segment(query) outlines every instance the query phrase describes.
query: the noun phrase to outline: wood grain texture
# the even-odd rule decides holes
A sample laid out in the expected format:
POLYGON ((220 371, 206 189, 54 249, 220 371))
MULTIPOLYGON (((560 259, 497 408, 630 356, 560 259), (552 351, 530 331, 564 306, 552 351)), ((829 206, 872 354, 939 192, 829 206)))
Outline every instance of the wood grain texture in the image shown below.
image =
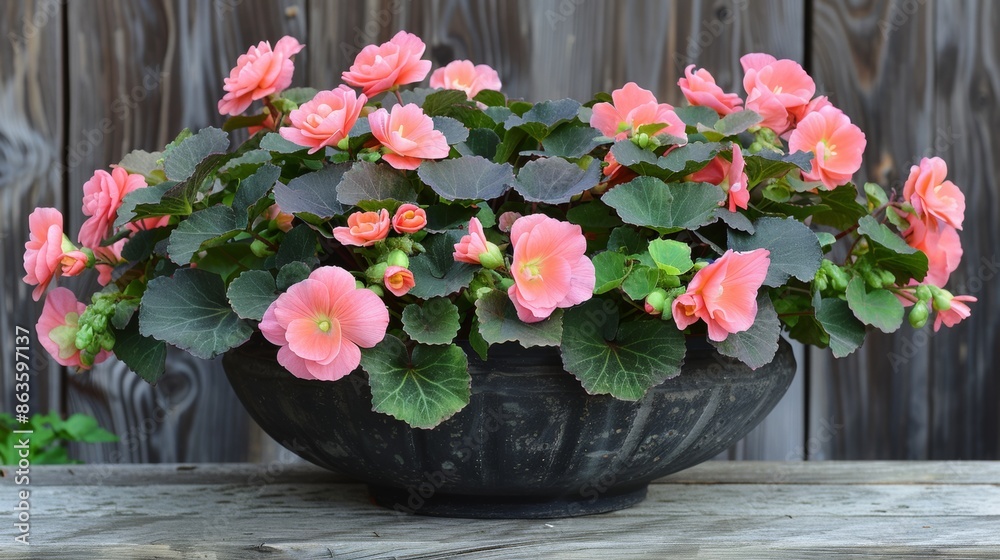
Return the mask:
MULTIPOLYGON (((223 92, 221 83, 236 59, 252 44, 290 34, 305 41, 305 1, 285 0, 262 1, 222 0, 199 2, 188 0, 147 0, 134 2, 103 0, 68 4, 69 90, 87 93, 71 96, 68 146, 70 230, 75 231, 83 221, 79 201, 82 185, 96 169, 107 169, 131 149, 159 150, 185 127, 194 129, 224 122, 215 105, 223 92)), ((68 411, 89 413, 121 437, 121 443, 79 446, 73 451, 87 462, 228 461, 247 459, 253 426, 229 386, 218 362, 204 362, 177 350, 168 355, 167 373, 153 389, 117 361, 108 361, 87 374, 71 377, 67 388, 68 411)), ((295 84, 304 82, 304 72, 298 72, 295 84)), ((307 54, 295 61, 304 69, 307 54)))
POLYGON ((996 404, 1000 391, 992 365, 997 364, 1000 273, 997 185, 994 179, 1000 167, 996 158, 997 102, 1000 45, 992 31, 1000 22, 1000 13, 992 2, 814 1, 812 73, 821 91, 867 133, 866 165, 854 179, 858 182, 872 180, 900 192, 910 167, 923 156, 939 155, 949 162, 949 177, 967 193, 966 229, 962 234, 965 253, 961 267, 953 274, 950 285, 956 293, 971 293, 979 298, 971 319, 952 329, 915 331, 907 326, 893 336, 873 332, 863 348, 845 360, 833 360, 827 352, 813 351, 810 448, 811 458, 863 459, 994 458, 1000 450, 1000 424, 996 404))
MULTIPOLYGON (((364 486, 337 479, 323 479, 312 466, 287 466, 278 473, 264 465, 123 467, 103 465, 108 485, 87 475, 102 466, 38 468, 32 486, 32 557, 39 558, 255 558, 435 559, 440 558, 515 559, 554 558, 588 559, 868 557, 995 558, 1000 546, 994 523, 1000 514, 1000 463, 874 463, 873 476, 856 476, 872 463, 767 463, 705 464, 651 485, 648 499, 632 509, 597 516, 547 520, 470 520, 409 516, 369 504, 364 486), (775 481, 768 469, 786 467, 792 472, 782 481, 775 481)), ((9 539, 0 542, 0 558, 17 558, 24 552, 9 539)), ((8 483, 0 486, 0 500, 12 500, 14 487, 8 483)))
MULTIPOLYGON (((676 83, 688 63, 710 68, 723 87, 740 91, 740 55, 757 50, 802 61, 804 57, 804 5, 794 0, 745 1, 741 0, 589 2, 567 0, 473 1, 462 0, 424 1, 383 0, 355 3, 314 0, 309 4, 310 50, 309 82, 319 88, 334 87, 364 45, 386 41, 402 28, 423 38, 436 68, 456 59, 468 59, 497 68, 508 95, 535 101, 568 97, 587 99, 596 92, 613 90, 632 80, 651 90, 662 100, 677 104, 684 102, 676 83)), ((737 459, 804 459, 804 401, 803 376, 801 370, 786 397, 764 423, 720 458, 737 459)))
POLYGON ((62 146, 64 125, 63 52, 62 22, 64 15, 62 4, 54 0, 35 0, 23 2, 6 2, 0 5, 0 109, 0 204, 0 296, 3 320, 0 325, 0 410, 13 413, 15 404, 15 336, 18 325, 31 332, 30 356, 31 374, 29 404, 33 412, 57 411, 61 408, 62 368, 51 359, 34 336, 34 326, 43 306, 31 300, 31 288, 22 282, 24 245, 28 237, 28 215, 37 207, 61 208, 63 204, 62 146))

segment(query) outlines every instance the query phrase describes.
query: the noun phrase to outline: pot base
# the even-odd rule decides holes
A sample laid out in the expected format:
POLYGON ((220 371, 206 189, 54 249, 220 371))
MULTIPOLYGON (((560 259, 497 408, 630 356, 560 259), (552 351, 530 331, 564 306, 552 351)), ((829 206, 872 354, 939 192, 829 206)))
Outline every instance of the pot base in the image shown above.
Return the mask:
POLYGON ((368 484, 370 499, 379 506, 405 513, 442 517, 490 519, 539 519, 572 517, 610 512, 630 507, 640 502, 646 497, 648 485, 624 490, 617 488, 594 497, 568 496, 478 496, 447 494, 438 492, 424 492, 431 495, 425 498, 416 488, 403 489, 368 484))

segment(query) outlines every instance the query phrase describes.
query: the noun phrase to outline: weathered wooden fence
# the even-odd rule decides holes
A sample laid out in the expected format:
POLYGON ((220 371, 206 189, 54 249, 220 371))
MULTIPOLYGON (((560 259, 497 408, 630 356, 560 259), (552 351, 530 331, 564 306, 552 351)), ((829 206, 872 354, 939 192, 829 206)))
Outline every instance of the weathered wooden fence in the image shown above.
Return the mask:
MULTIPOLYGON (((1000 459, 1000 388, 994 367, 1000 354, 1000 190, 995 179, 1000 173, 1000 4, 987 0, 487 0, 211 0, 6 0, 0 4, 0 295, 4 311, 0 329, 2 411, 13 409, 14 328, 32 326, 40 309, 20 280, 27 214, 38 205, 62 208, 75 232, 82 221, 79 192, 95 168, 106 168, 132 148, 158 149, 183 128, 222 124, 215 108, 224 75, 250 44, 291 34, 308 46, 296 59, 296 83, 332 88, 363 45, 386 40, 400 28, 421 35, 436 66, 463 57, 496 67, 510 95, 535 100, 568 96, 583 98, 633 80, 673 104, 682 102, 675 84, 687 63, 709 68, 727 90, 741 92, 739 55, 759 50, 802 62, 826 95, 868 133, 867 166, 858 176, 899 190, 910 165, 923 155, 938 154, 949 160, 951 178, 965 190, 968 204, 962 267, 952 276, 956 291, 979 297, 972 317, 957 328, 935 334, 905 328, 894 336, 873 336, 864 349, 839 362, 817 349, 799 357, 804 367, 785 400, 765 423, 728 453, 729 458, 811 459, 892 458, 1000 459)), ((123 437, 121 442, 77 450, 86 461, 223 461, 273 458, 275 447, 251 425, 216 364, 171 354, 168 373, 154 390, 118 364, 106 364, 85 375, 68 374, 47 359, 35 341, 31 406, 37 411, 87 412, 123 437)))

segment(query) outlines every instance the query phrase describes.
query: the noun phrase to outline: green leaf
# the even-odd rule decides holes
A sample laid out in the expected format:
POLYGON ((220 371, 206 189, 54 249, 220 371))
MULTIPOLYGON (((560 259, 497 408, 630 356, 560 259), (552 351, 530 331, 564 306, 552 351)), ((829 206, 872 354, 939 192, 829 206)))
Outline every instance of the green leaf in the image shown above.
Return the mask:
POLYGON ((469 131, 469 136, 464 142, 456 146, 456 150, 463 156, 479 156, 491 160, 495 157, 500 140, 500 137, 492 130, 488 128, 476 128, 469 131))
POLYGON ((770 264, 763 285, 777 287, 785 284, 790 276, 806 282, 812 281, 823 257, 817 236, 808 227, 792 218, 762 217, 754 222, 755 233, 751 235, 736 231, 730 230, 728 234, 728 248, 743 252, 763 248, 769 251, 770 264))
POLYGON ((731 212, 725 207, 715 208, 714 215, 732 229, 737 230, 751 234, 755 233, 754 226, 746 216, 740 212, 731 212))
POLYGON ((208 127, 183 140, 178 144, 166 150, 163 157, 166 177, 172 181, 183 181, 193 175, 199 164, 212 154, 224 154, 230 145, 229 137, 224 131, 213 127, 208 127))
POLYGON ((338 200, 338 187, 344 176, 352 167, 348 164, 339 164, 325 167, 321 170, 303 175, 291 180, 288 185, 278 184, 274 186, 274 193, 275 201, 284 212, 295 214, 302 213, 308 213, 325 220, 344 212, 344 208, 338 200))
POLYGON ((235 213, 236 227, 243 229, 249 224, 251 210, 265 197, 278 180, 281 171, 279 167, 269 163, 262 166, 252 175, 241 181, 234 197, 232 206, 235 213))
POLYGON ((909 278, 913 278, 919 281, 923 280, 928 270, 928 260, 926 254, 910 246, 886 225, 878 222, 874 217, 867 215, 859 220, 858 232, 872 241, 870 253, 864 257, 874 266, 892 272, 902 282, 909 278))
POLYGON ((866 324, 871 325, 886 333, 893 333, 901 327, 904 316, 904 307, 897 297, 890 291, 883 289, 879 289, 868 292, 865 281, 860 277, 855 277, 849 283, 846 291, 847 303, 857 319, 866 324))
POLYGON ((314 231, 307 224, 300 224, 285 234, 279 245, 275 258, 276 267, 281 268, 293 262, 304 262, 308 264, 315 264, 318 260, 316 255, 317 251, 316 247, 317 241, 314 231))
POLYGON ((601 175, 599 160, 593 160, 586 169, 559 157, 547 157, 530 161, 520 169, 513 187, 526 201, 559 204, 570 202, 572 198, 594 187, 599 183, 601 175))
POLYGON ((451 117, 439 116, 433 117, 434 128, 444 134, 448 145, 454 145, 466 141, 469 135, 469 129, 461 122, 451 117))
POLYGON ((750 154, 744 152, 745 171, 748 176, 750 187, 766 179, 779 177, 796 168, 807 172, 811 170, 811 162, 814 156, 809 152, 796 152, 792 154, 782 154, 766 149, 756 153, 750 154))
POLYGON ((285 139, 278 132, 269 132, 263 136, 260 142, 260 148, 273 153, 282 154, 289 154, 307 151, 308 147, 298 145, 285 139))
POLYGON ((277 299, 275 281, 271 273, 263 270, 249 270, 244 272, 232 281, 227 292, 228 299, 233 309, 241 318, 260 321, 268 307, 277 299))
POLYGON ((418 167, 419 178, 445 200, 489 200, 502 196, 515 181, 512 165, 508 164, 498 164, 478 156, 464 156, 459 158, 436 161, 426 161, 418 167))
POLYGON ((220 168, 220 172, 226 174, 231 177, 242 179, 257 171, 261 165, 268 163, 272 161, 272 154, 266 150, 258 149, 252 149, 239 156, 229 160, 220 168))
POLYGON ((598 200, 592 200, 592 201, 572 206, 567 212, 566 217, 569 222, 579 225, 585 230, 594 230, 609 229, 623 224, 615 212, 609 207, 598 200))
POLYGON ((190 262, 194 254, 208 241, 225 239, 234 235, 240 229, 235 212, 232 208, 220 205, 206 208, 193 213, 179 224, 170 235, 167 249, 170 260, 179 265, 184 265, 190 262))
POLYGON ((618 287, 628 275, 630 269, 627 265, 627 257, 620 253, 610 250, 599 253, 593 257, 592 261, 594 265, 596 278, 594 293, 599 294, 605 293, 618 287))
POLYGON ((424 99, 421 105, 425 114, 432 117, 450 114, 451 108, 457 104, 467 104, 468 100, 467 94, 463 91, 457 90, 442 89, 428 94, 424 99))
POLYGON ((525 348, 539 346, 559 346, 562 337, 563 321, 563 310, 557 309, 545 320, 534 323, 524 323, 517 316, 517 312, 507 293, 494 289, 476 301, 476 320, 478 324, 478 332, 487 344, 498 344, 506 342, 516 342, 525 348))
POLYGON ((838 358, 847 357, 863 344, 865 337, 865 325, 854 316, 847 302, 836 298, 825 298, 816 311, 816 318, 829 336, 829 342, 833 355, 838 358))
POLYGON ((285 291, 291 286, 307 278, 310 274, 312 270, 310 266, 304 262, 298 261, 293 261, 281 267, 278 273, 275 283, 277 290, 281 291, 285 291))
POLYGON ((480 332, 478 319, 473 315, 469 335, 469 343, 472 348, 477 354, 481 360, 486 361, 488 357, 488 352, 490 344, 484 339, 480 332))
POLYGON ((433 428, 462 409, 469 403, 471 392, 471 377, 468 371, 468 360, 463 350, 456 345, 440 346, 416 345, 410 357, 402 341, 388 334, 379 344, 372 348, 362 350, 361 365, 368 374, 372 392, 373 410, 390 415, 416 428, 433 428))
POLYGON ((719 187, 705 183, 667 183, 652 177, 639 177, 628 183, 618 186, 605 193, 602 199, 604 203, 616 209, 623 221, 635 225, 670 231, 677 231, 683 229, 695 229, 712 221, 714 211, 725 197, 725 193, 719 187))
POLYGON ((409 304, 404 308, 402 316, 403 329, 413 341, 424 344, 451 344, 457 334, 460 327, 460 318, 458 308, 447 298, 440 297, 428 300, 419 304, 409 304))
POLYGON ((863 187, 868 201, 869 208, 874 209, 888 203, 888 196, 883 187, 876 183, 866 182, 863 187))
POLYGON ((506 106, 506 96, 501 92, 493 90, 481 90, 474 98, 474 100, 489 107, 502 106, 506 106))
POLYGON ((510 116, 504 124, 507 129, 519 127, 537 140, 544 140, 551 131, 558 125, 569 120, 575 119, 581 106, 577 100, 565 99, 545 101, 537 103, 520 116, 514 115, 510 116))
POLYGON ((545 154, 551 156, 559 156, 567 158, 579 158, 589 153, 598 146, 608 142, 599 131, 589 126, 572 126, 572 124, 561 125, 542 141, 545 154))
POLYGON ((118 437, 111 433, 100 428, 97 421, 94 417, 78 413, 72 415, 61 423, 61 430, 66 432, 66 436, 73 441, 91 443, 110 442, 114 442, 118 441, 118 437))
POLYGON ((672 172, 663 179, 667 181, 678 180, 703 168, 718 155, 723 148, 722 144, 712 142, 708 143, 702 143, 698 142, 685 145, 674 149, 657 160, 657 165, 672 172))
POLYGON ((226 132, 230 132, 236 130, 253 126, 261 126, 267 119, 269 115, 265 113, 253 115, 240 115, 227 118, 223 125, 222 130, 226 132))
MULTIPOLYGON (((177 184, 173 182, 165 182, 156 185, 138 189, 127 194, 123 199, 114 224, 114 229, 119 229, 129 222, 139 219, 170 214, 170 209, 164 208, 161 213, 144 211, 137 214, 136 210, 138 206, 151 207, 159 204, 165 193, 177 184)), ((179 214, 185 215, 190 213, 190 204, 186 206, 179 214)))
POLYGON ((657 155, 650 150, 642 149, 629 140, 622 140, 615 143, 611 148, 611 152, 617 162, 641 175, 660 178, 664 178, 672 173, 660 167, 657 163, 657 155))
POLYGON ((679 374, 686 348, 683 334, 671 323, 659 320, 640 320, 619 325, 617 307, 610 301, 593 299, 583 304, 570 309, 565 313, 561 351, 564 368, 578 378, 589 394, 609 394, 619 399, 635 401, 641 399, 651 387, 679 374))
POLYGON ((141 334, 174 345, 200 358, 209 359, 243 343, 251 336, 253 329, 247 322, 239 318, 229 305, 222 279, 215 274, 197 269, 179 269, 170 277, 158 277, 149 282, 140 307, 139 328, 141 334))
POLYGON ((343 176, 336 188, 337 201, 346 206, 353 206, 362 201, 370 201, 395 200, 403 202, 412 202, 416 200, 416 194, 412 186, 403 174, 386 165, 367 162, 357 162, 343 176))
POLYGON ((454 246, 462 238, 462 232, 452 230, 439 234, 429 235, 422 243, 426 251, 410 259, 410 269, 414 276, 415 284, 408 294, 421 299, 450 295, 469 285, 477 269, 466 263, 456 262, 453 257, 454 253, 454 246))
POLYGON ((753 324, 748 330, 742 332, 729 334, 724 341, 712 343, 721 354, 738 359, 752 369, 757 369, 771 362, 777 352, 781 329, 780 321, 769 296, 765 293, 759 293, 757 300, 757 314, 753 324))
POLYGON ((167 350, 164 342, 140 334, 138 320, 132 320, 124 329, 116 330, 115 337, 114 355, 119 359, 142 379, 154 386, 165 371, 165 363, 167 350))
POLYGON ((141 230, 132 233, 130 237, 123 247, 121 253, 123 258, 131 262, 141 261, 150 257, 154 252, 157 244, 169 235, 169 230, 166 228, 155 228, 150 230, 141 230))
POLYGON ((651 292, 656 288, 659 279, 660 273, 657 269, 642 265, 639 265, 632 268, 631 272, 622 284, 622 288, 629 297, 636 301, 642 300, 651 292))
POLYGON ((695 128, 700 124, 707 126, 712 127, 719 121, 719 117, 715 110, 708 107, 700 106, 688 106, 684 107, 677 107, 673 110, 681 120, 689 127, 695 128))
POLYGON ((856 188, 852 183, 837 188, 831 191, 821 189, 817 192, 821 203, 830 209, 815 213, 813 219, 814 224, 830 226, 842 230, 847 229, 858 223, 858 219, 868 215, 867 207, 857 201, 858 195, 856 188))
POLYGON ((297 87, 284 90, 281 94, 282 97, 294 103, 299 106, 313 99, 318 92, 315 88, 307 87, 297 87))
POLYGON ((649 253, 659 269, 671 275, 677 276, 686 272, 693 267, 693 262, 691 259, 691 248, 688 244, 673 240, 663 239, 655 239, 650 241, 648 249, 649 253))
POLYGON ((426 208, 427 224, 425 230, 431 233, 439 233, 448 230, 467 227, 471 218, 477 215, 477 209, 468 207, 458 204, 449 204, 444 203, 432 205, 426 208))
POLYGON ((743 110, 731 113, 721 118, 714 124, 713 129, 725 136, 730 136, 742 133, 747 130, 752 126, 759 124, 762 120, 761 116, 753 111, 749 110, 743 110))
POLYGON ((518 149, 528 137, 527 133, 517 127, 506 131, 501 142, 498 144, 495 156, 492 161, 499 163, 507 162, 518 150, 518 149))
POLYGON ((647 243, 640 233, 633 228, 628 226, 614 228, 610 235, 608 243, 608 251, 617 251, 632 255, 645 252, 647 243))
POLYGON ((124 156, 119 165, 131 174, 139 174, 143 175, 148 184, 157 184, 165 180, 165 176, 162 165, 160 161, 164 156, 161 152, 147 152, 143 150, 133 150, 124 156))

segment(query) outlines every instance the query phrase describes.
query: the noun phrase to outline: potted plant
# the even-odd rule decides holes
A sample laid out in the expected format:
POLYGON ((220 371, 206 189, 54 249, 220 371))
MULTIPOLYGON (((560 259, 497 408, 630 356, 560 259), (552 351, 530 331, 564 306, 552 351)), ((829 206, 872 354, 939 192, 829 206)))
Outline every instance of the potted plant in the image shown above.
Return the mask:
POLYGON ((902 193, 850 182, 862 163, 865 134, 825 97, 815 97, 815 83, 797 63, 758 53, 743 56, 745 98, 721 90, 707 70, 688 67, 678 84, 689 105, 673 108, 633 82, 583 103, 568 98, 532 103, 506 97, 494 69, 460 60, 432 72, 428 88, 416 87, 432 70, 420 38, 402 31, 385 44, 366 47, 335 90, 289 89, 299 42, 289 37, 251 47, 226 79, 219 111, 230 116, 223 130, 184 131, 160 153, 132 152, 109 171, 99 169, 83 187, 84 222, 74 242, 64 233, 60 211, 43 207, 32 213, 24 266, 36 300, 60 277, 97 269, 103 289, 82 303, 66 287, 49 289, 36 334, 58 363, 84 370, 114 354, 150 384, 163 375, 168 345, 206 359, 224 354, 228 378, 253 416, 278 440, 310 460, 366 479, 377 502, 403 511, 484 517, 573 515, 617 509, 640 501, 650 480, 707 459, 749 431, 779 400, 794 373, 794 360, 780 333, 845 357, 863 344, 867 329, 895 332, 906 316, 914 327, 952 325, 968 316, 970 296, 954 296, 943 287, 958 263, 964 198, 938 157, 913 166, 902 193))

